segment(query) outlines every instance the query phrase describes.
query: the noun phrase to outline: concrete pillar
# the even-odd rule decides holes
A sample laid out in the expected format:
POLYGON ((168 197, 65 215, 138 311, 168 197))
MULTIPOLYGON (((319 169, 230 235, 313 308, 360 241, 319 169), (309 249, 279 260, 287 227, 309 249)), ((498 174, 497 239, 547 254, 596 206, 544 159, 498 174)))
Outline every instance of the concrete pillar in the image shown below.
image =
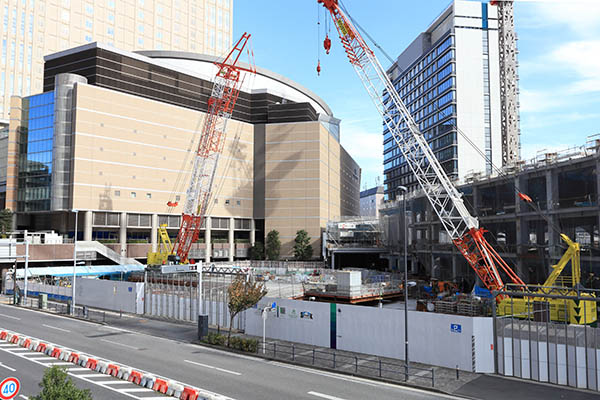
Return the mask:
POLYGON ((458 275, 457 266, 457 256, 453 249, 451 258, 452 264, 452 280, 456 281, 458 275))
POLYGON ((83 240, 86 241, 91 241, 92 239, 92 219, 93 215, 91 210, 86 210, 88 211, 84 211, 84 225, 83 240))
POLYGON ((253 246, 255 245, 256 237, 256 232, 255 221, 256 220, 252 219, 250 221, 250 245, 253 246))
POLYGON ((229 224, 228 240, 229 244, 229 260, 230 262, 234 261, 235 250, 234 235, 235 220, 234 217, 230 217, 229 224))
POLYGON ((151 251, 153 252, 157 252, 158 250, 157 238, 158 232, 158 215, 156 214, 152 214, 151 219, 151 251))
POLYGON ((123 256, 127 256, 127 213, 123 211, 120 215, 120 223, 119 236, 120 250, 120 254, 123 256))
POLYGON ((205 220, 205 243, 206 247, 205 260, 206 263, 209 263, 211 259, 212 246, 211 245, 211 217, 207 216, 205 220))
MULTIPOLYGON (((548 213, 550 214, 550 219, 555 226, 557 226, 557 215, 552 212, 559 209, 558 180, 557 172, 553 172, 551 169, 546 172, 546 184, 547 206, 548 213)), ((560 249, 558 247, 560 240, 559 236, 550 225, 548 227, 548 244, 550 257, 556 256, 560 253, 560 249)), ((548 263, 548 272, 550 269, 550 264, 555 261, 553 260, 548 263)))
POLYGON ((476 183, 474 181, 472 188, 472 195, 473 197, 472 204, 475 211, 475 214, 477 214, 479 206, 479 191, 476 183))

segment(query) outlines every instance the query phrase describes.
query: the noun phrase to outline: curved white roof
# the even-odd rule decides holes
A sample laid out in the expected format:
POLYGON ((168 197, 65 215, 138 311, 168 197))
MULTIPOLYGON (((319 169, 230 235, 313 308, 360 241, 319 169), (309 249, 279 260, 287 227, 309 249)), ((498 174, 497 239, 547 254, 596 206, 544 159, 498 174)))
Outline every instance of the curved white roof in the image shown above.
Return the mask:
MULTIPOLYGON (((258 93, 265 92, 285 98, 294 102, 310 102, 317 113, 329 116, 333 116, 332 112, 325 102, 318 96, 310 90, 287 78, 281 75, 265 69, 257 67, 257 72, 255 76, 247 78, 244 82, 241 90, 248 93, 258 93)), ((159 64, 167 68, 212 81, 217 72, 217 68, 214 62, 219 61, 217 57, 201 54, 187 52, 171 51, 136 51, 135 53, 154 59, 154 63, 159 64)), ((243 66, 248 67, 246 63, 241 63, 243 66)))

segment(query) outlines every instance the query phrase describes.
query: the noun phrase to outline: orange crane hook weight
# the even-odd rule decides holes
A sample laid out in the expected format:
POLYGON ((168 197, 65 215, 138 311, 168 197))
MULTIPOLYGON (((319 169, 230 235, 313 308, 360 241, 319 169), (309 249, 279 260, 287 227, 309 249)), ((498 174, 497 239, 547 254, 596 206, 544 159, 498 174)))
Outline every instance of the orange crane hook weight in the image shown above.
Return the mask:
POLYGON ((323 44, 326 51, 326 54, 329 54, 331 47, 331 40, 326 33, 326 38, 324 40, 323 44))
POLYGON ((321 69, 320 65, 320 61, 318 61, 318 66, 317 64, 316 70, 319 77, 320 75, 321 69))

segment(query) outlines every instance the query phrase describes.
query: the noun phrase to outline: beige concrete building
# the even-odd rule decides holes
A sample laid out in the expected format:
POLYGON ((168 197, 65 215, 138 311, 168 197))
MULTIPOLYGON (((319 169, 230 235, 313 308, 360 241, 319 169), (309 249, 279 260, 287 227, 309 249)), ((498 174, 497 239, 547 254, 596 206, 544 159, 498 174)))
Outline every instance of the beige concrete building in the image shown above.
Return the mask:
POLYGON ((10 95, 26 96, 43 91, 43 56, 86 43, 98 41, 126 50, 161 50, 188 51, 214 55, 220 55, 231 47, 232 37, 233 0, 68 0, 34 1, 4 0, 0 2, 1 40, 0 87, 0 120, 8 121, 10 95))
MULTIPOLYGON (((157 225, 167 223, 171 237, 176 236, 193 156, 199 137, 214 70, 213 57, 181 52, 154 52, 132 53, 93 43, 46 57, 45 93, 27 97, 13 97, 8 140, 5 206, 17 212, 17 229, 54 230, 66 236, 73 236, 74 210, 79 214, 79 239, 104 241, 123 256, 143 258, 148 250, 157 248, 157 225), (180 203, 168 213, 167 201, 180 203)), ((296 230, 305 229, 312 238, 315 257, 319 257, 322 231, 330 219, 359 213, 360 169, 339 143, 339 122, 325 103, 315 94, 282 76, 259 68, 257 76, 244 84, 233 115, 227 126, 227 140, 219 163, 204 237, 195 245, 192 256, 206 260, 246 258, 248 247, 274 228, 280 232, 283 257, 290 257, 296 230)))

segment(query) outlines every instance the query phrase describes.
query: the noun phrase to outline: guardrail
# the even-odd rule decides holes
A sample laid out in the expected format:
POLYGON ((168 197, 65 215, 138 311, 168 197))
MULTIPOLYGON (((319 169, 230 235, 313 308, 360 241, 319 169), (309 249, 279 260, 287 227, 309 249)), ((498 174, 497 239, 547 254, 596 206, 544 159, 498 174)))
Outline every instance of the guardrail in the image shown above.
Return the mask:
POLYGON ((320 367, 352 373, 358 375, 382 378, 401 382, 405 382, 412 378, 427 380, 431 382, 431 387, 435 387, 435 375, 434 368, 424 368, 382 360, 381 358, 376 359, 359 357, 359 356, 342 353, 335 350, 320 349, 315 347, 271 341, 260 343, 258 352, 270 357, 295 363, 320 367))

